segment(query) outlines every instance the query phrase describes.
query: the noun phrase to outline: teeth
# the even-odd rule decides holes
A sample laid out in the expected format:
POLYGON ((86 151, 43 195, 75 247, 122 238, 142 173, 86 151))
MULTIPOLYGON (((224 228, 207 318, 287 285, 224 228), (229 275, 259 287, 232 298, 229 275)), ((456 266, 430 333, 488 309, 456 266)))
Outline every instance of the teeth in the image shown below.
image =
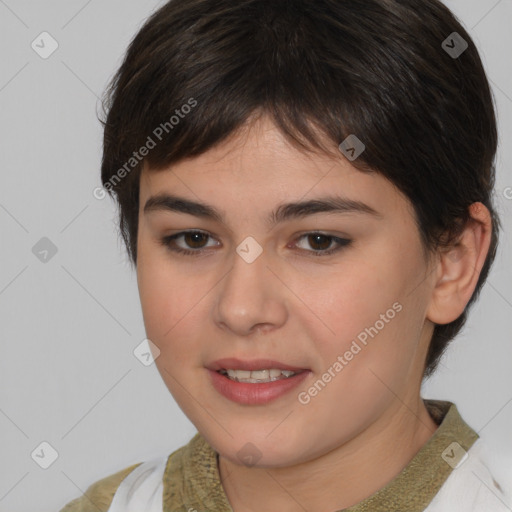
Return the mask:
POLYGON ((252 371, 228 369, 229 370, 221 370, 221 373, 226 374, 232 380, 240 382, 256 383, 261 382, 270 382, 295 375, 295 372, 286 370, 272 369, 267 369, 252 371))

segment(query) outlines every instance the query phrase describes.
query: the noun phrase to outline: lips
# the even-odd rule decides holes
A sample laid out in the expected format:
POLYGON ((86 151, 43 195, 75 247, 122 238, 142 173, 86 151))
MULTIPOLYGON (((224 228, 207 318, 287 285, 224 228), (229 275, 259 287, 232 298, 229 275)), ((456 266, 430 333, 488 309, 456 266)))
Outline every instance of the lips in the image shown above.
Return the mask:
POLYGON ((308 369, 307 368, 289 365, 279 361, 268 359, 263 359, 243 360, 235 358, 224 358, 215 361, 205 367, 209 369, 215 371, 231 369, 253 371, 267 369, 274 369, 287 370, 295 372, 300 372, 308 369))
MULTIPOLYGON (((294 375, 287 378, 279 379, 274 381, 254 383, 243 382, 239 382, 232 380, 218 371, 207 369, 211 383, 215 390, 229 400, 238 404, 247 405, 264 405, 290 394, 293 390, 307 379, 311 372, 307 370, 300 371, 294 375)), ((249 363, 254 364, 254 360, 249 363)), ((276 360, 271 362, 275 364, 276 360)))

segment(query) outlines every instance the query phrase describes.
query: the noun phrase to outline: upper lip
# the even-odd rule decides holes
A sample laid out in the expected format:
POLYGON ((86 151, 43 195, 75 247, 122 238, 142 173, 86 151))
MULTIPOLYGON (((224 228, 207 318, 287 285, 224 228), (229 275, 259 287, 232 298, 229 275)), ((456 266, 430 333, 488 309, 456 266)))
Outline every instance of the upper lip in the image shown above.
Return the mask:
POLYGON ((286 364, 278 361, 267 359, 261 359, 243 360, 235 358, 224 358, 215 361, 206 366, 207 368, 215 371, 231 369, 238 370, 255 371, 265 369, 276 369, 287 370, 297 372, 307 369, 286 364))

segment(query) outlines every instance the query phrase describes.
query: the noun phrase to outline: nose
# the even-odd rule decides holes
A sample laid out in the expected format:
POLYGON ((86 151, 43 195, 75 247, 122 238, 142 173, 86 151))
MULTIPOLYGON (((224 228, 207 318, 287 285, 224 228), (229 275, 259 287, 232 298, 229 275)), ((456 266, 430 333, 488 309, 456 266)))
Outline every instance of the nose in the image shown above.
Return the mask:
POLYGON ((279 278, 279 266, 275 264, 275 259, 271 260, 270 255, 263 251, 252 261, 242 252, 234 254, 232 267, 216 289, 217 296, 215 303, 214 320, 220 328, 230 330, 238 336, 247 336, 255 332, 267 333, 279 328, 285 323, 288 315, 287 300, 288 289, 279 278))

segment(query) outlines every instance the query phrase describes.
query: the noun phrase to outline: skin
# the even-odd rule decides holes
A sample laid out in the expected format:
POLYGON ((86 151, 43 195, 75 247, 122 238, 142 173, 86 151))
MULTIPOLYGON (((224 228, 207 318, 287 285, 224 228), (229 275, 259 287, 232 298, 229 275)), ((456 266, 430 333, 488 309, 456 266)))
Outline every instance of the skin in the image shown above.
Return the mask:
POLYGON ((356 504, 387 484, 402 470, 437 429, 420 396, 424 362, 434 323, 450 323, 462 313, 475 287, 490 244, 490 215, 480 202, 471 206, 472 220, 455 248, 425 261, 410 202, 389 182, 378 173, 366 174, 356 170, 340 152, 337 158, 318 153, 304 153, 289 143, 268 118, 262 117, 212 150, 159 171, 145 168, 141 173, 137 277, 147 337, 161 350, 155 362, 166 384, 181 409, 219 455, 219 471, 228 500, 236 512, 263 510, 330 512, 356 504), (269 358, 312 370, 303 385, 266 405, 241 405, 228 400, 212 387, 205 365, 223 357, 269 358), (360 213, 321 213, 284 222, 270 229, 263 223, 269 212, 282 203, 336 194, 365 202, 383 216, 379 218, 360 213), (403 307, 368 343, 306 406, 296 396, 317 381, 365 328, 372 326, 397 302, 403 307), (170 211, 142 212, 146 199, 163 191, 212 205, 224 214, 224 223, 170 211), (177 254, 159 243, 164 236, 192 229, 210 234, 199 241, 182 236, 174 246, 203 251, 202 257, 177 254), (327 257, 312 254, 338 245, 331 239, 316 241, 303 235, 315 231, 352 240, 352 244, 327 257), (263 253, 250 265, 234 251, 250 235, 262 246, 263 253), (236 454, 249 441, 262 453, 255 466, 245 466, 236 454))

